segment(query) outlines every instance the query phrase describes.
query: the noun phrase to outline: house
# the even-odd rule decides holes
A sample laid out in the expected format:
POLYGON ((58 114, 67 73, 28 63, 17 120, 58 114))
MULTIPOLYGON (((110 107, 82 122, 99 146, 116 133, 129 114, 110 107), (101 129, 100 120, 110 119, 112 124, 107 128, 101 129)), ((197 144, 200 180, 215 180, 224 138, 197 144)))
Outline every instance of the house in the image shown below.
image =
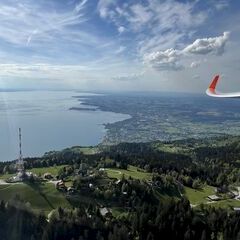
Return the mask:
POLYGON ((44 173, 43 177, 45 177, 43 178, 49 180, 54 178, 53 177, 51 174, 52 173, 44 173))
POLYGON ((216 195, 209 195, 208 198, 212 201, 217 201, 222 199, 218 196, 216 195))
POLYGON ((78 168, 75 172, 75 174, 80 176, 83 177, 88 175, 88 165, 85 163, 81 162, 79 169, 78 168))
POLYGON ((72 187, 68 187, 67 190, 68 193, 70 194, 74 194, 76 191, 76 189, 72 187))
POLYGON ((111 217, 112 215, 111 211, 107 208, 105 207, 101 208, 100 207, 100 212, 103 217, 111 217))
POLYGON ((63 181, 61 180, 57 182, 56 183, 55 187, 56 185, 56 189, 64 191, 66 191, 67 188, 66 187, 63 181))
POLYGON ((116 181, 115 183, 117 186, 120 182, 121 184, 121 180, 120 179, 116 181))

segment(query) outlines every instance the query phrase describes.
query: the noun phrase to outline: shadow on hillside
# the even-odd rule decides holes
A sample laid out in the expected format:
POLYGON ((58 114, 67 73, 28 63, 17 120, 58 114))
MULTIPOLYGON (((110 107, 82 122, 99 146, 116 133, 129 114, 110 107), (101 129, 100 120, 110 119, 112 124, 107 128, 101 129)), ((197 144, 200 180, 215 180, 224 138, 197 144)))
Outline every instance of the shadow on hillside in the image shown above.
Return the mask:
POLYGON ((50 201, 48 199, 46 195, 47 194, 44 194, 42 190, 42 186, 45 185, 41 182, 37 182, 33 183, 27 182, 25 183, 35 191, 37 191, 39 195, 43 197, 43 198, 53 210, 54 208, 54 207, 50 201))
POLYGON ((174 186, 169 187, 171 188, 165 189, 162 191, 161 192, 162 195, 165 195, 169 197, 174 197, 181 198, 181 194, 178 188, 174 186))

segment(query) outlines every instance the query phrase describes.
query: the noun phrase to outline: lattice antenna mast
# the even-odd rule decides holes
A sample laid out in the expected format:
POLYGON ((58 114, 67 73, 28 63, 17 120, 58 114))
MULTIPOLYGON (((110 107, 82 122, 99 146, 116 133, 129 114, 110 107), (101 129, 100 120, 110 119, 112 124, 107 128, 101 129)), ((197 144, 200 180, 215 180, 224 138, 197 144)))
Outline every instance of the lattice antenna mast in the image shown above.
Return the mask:
POLYGON ((22 137, 21 132, 21 128, 19 128, 19 156, 18 163, 19 167, 18 165, 20 171, 23 171, 24 169, 23 161, 22 154, 22 138, 21 140, 22 137))

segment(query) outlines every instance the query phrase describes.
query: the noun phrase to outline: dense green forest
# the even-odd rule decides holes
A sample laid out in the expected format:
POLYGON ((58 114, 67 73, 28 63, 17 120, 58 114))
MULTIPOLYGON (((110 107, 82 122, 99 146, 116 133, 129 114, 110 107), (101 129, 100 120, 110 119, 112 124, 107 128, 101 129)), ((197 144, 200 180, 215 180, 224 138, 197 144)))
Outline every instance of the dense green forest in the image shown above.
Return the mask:
POLYGON ((181 200, 155 204, 143 202, 136 206, 136 210, 126 218, 103 217, 100 213, 99 209, 90 205, 87 207, 82 206, 72 209, 67 209, 59 208, 53 211, 48 221, 43 214, 36 215, 24 205, 18 202, 13 205, 2 202, 0 204, 0 235, 2 240, 8 240, 17 239, 21 240, 34 239, 50 240, 85 239, 106 239, 110 240, 143 239, 198 239, 202 240, 209 239, 239 239, 240 235, 240 213, 236 212, 229 213, 225 210, 212 208, 202 209, 198 211, 193 211, 186 199, 182 198, 181 200))

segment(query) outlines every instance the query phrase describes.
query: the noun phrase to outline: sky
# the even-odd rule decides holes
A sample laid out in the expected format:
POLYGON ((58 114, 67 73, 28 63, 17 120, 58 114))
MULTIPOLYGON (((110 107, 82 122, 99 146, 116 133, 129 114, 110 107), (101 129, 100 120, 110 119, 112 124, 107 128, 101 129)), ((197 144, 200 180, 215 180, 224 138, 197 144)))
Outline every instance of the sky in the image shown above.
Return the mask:
POLYGON ((212 78, 216 74, 220 74, 222 78, 219 84, 219 89, 228 91, 240 89, 240 23, 240 2, 233 0, 211 0, 207 1, 195 0, 143 0, 139 1, 125 0, 1 0, 0 5, 0 89, 12 88, 23 89, 72 89, 88 91, 157 91, 204 92, 212 78))

